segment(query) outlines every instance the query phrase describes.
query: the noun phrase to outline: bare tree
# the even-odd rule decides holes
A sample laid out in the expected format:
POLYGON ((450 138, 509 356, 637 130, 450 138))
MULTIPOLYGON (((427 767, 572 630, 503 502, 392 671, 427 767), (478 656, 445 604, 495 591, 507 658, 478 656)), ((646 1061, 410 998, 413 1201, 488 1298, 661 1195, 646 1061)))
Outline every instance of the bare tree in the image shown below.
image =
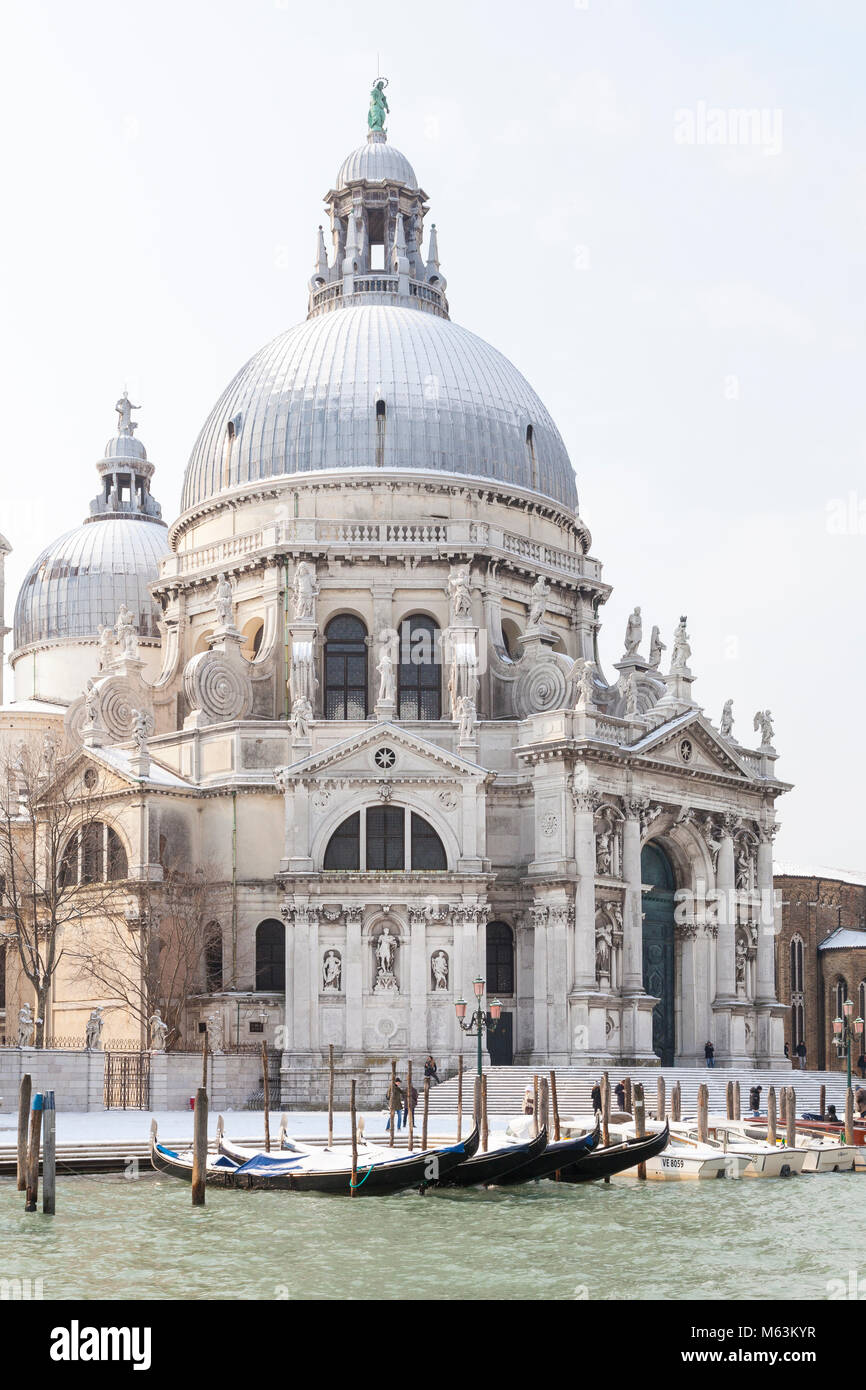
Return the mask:
POLYGON ((111 910, 119 892, 117 880, 127 876, 126 854, 117 835, 100 818, 100 802, 79 752, 66 749, 59 739, 50 734, 20 742, 0 755, 0 875, 2 879, 2 938, 16 949, 21 971, 36 995, 36 1047, 44 1046, 47 999, 71 931, 83 916, 111 910))
MULTIPOLYGON (((175 865, 164 867, 162 882, 139 882, 127 884, 125 910, 106 913, 98 925, 82 922, 76 943, 68 948, 78 964, 77 978, 90 981, 102 996, 118 1001, 138 1023, 143 1043, 147 1043, 150 1020, 158 1007, 168 1027, 168 1048, 177 1044, 182 1036, 184 1015, 190 996, 208 990, 207 967, 210 944, 220 935, 215 917, 219 893, 215 885, 216 871, 211 867, 181 868, 175 865)), ((221 978, 217 988, 227 988, 227 982, 221 978)))

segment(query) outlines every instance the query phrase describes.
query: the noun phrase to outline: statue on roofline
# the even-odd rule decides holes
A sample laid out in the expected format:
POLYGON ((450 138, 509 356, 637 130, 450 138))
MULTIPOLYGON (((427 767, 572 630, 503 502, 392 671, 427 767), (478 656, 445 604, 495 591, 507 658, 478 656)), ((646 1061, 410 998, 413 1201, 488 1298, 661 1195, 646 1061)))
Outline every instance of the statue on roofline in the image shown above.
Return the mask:
POLYGON ((387 78, 379 78, 373 87, 370 96, 370 104, 368 114, 368 126, 370 131, 384 131, 385 119, 390 110, 384 92, 384 88, 387 84, 387 78))

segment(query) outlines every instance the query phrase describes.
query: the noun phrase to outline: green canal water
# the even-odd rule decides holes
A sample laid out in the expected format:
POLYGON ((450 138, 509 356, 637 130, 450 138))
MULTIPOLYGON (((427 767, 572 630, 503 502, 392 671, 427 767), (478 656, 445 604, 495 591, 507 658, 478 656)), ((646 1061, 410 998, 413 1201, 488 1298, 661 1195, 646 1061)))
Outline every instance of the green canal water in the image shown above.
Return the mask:
POLYGON ((0 1180, 0 1280, 40 1280, 44 1299, 556 1299, 824 1300, 832 1280, 866 1279, 863 1221, 866 1214, 866 1178, 862 1175, 821 1175, 774 1181, 638 1182, 628 1179, 573 1188, 544 1181, 516 1191, 410 1192, 362 1200, 301 1194, 208 1191, 206 1208, 192 1211, 189 1186, 148 1172, 135 1180, 112 1176, 67 1178, 58 1181, 58 1215, 26 1214, 12 1180, 0 1180))

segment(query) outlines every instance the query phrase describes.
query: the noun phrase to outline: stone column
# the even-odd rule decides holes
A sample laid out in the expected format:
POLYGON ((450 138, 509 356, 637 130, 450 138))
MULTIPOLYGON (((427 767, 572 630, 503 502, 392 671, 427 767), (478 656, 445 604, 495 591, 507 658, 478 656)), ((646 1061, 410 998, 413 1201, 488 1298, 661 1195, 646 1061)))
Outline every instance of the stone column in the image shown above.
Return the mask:
POLYGON ((308 1002, 309 1006, 308 1023, 308 1047, 317 1048, 319 1044, 319 993, 321 985, 321 964, 319 944, 319 913, 314 909, 308 909, 308 1002))
POLYGON ((718 933, 716 949, 717 969, 717 982, 716 999, 721 1000, 733 1000, 736 995, 735 939, 736 935, 735 880, 733 838, 734 817, 726 813, 723 820, 716 876, 716 888, 719 895, 718 906, 718 933))
POLYGON ((280 913, 285 925, 285 978, 284 1029, 285 1049, 290 1050, 294 1045, 294 907, 288 897, 280 907, 280 913))
POLYGON ((426 947, 426 917, 423 909, 409 908, 409 928, 410 932, 409 949, 410 1024, 409 1031, 411 1052, 423 1051, 427 1046, 427 974, 426 947))
POLYGON ((309 911, 306 906, 296 907, 294 912, 292 997, 293 1003, 293 1040, 292 1045, 294 1051, 308 1051, 309 1045, 310 975, 309 964, 310 950, 309 911))
POLYGON ((761 835, 757 851, 757 886, 760 897, 758 919, 757 974, 756 1003, 763 1004, 776 1002, 775 961, 775 896, 773 878, 773 838, 771 833, 761 835))
POLYGON ((641 992, 643 988, 642 955, 642 891, 639 808, 636 802, 626 802, 626 818, 623 824, 623 853, 622 876, 626 884, 623 923, 623 977, 622 986, 625 993, 641 992))
POLYGON ((594 815, 598 802, 598 794, 592 791, 576 791, 574 795, 575 813, 575 855, 577 874, 575 899, 574 942, 574 990, 596 989, 595 959, 595 883, 596 851, 594 815))
POLYGON ((362 1048, 363 989, 362 938, 363 907, 353 905, 348 908, 346 914, 346 955, 344 975, 344 985, 346 997, 346 1049, 359 1052, 362 1048))
POLYGON ((548 964, 549 978, 553 984, 548 1020, 548 1046, 551 1062, 567 1063, 569 1049, 567 999, 565 984, 567 980, 568 944, 567 940, 572 910, 571 904, 557 904, 550 907, 548 921, 548 964))
POLYGON ((547 940, 548 909, 545 905, 536 903, 531 910, 533 926, 533 983, 534 1005, 534 1028, 533 1051, 535 1055, 546 1056, 548 1049, 548 963, 547 940))

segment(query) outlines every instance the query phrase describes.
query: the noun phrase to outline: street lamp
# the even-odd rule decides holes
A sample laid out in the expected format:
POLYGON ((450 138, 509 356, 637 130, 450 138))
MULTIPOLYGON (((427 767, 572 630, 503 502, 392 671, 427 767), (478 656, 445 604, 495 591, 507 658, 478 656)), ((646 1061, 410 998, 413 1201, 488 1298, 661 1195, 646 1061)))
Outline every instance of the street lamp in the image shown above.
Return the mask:
POLYGON ((844 1017, 836 1017, 833 1021, 833 1032, 837 1045, 846 1048, 847 1072, 847 1087, 851 1088, 852 1076, 852 1043, 855 1039, 859 1042, 863 1037, 864 1022, 863 1018, 858 1016, 852 1023, 854 1004, 849 998, 842 1003, 842 1013, 844 1017))
POLYGON ((455 1010, 458 1022, 462 1030, 470 1036, 477 1036, 477 1069, 479 1078, 482 1074, 482 1037, 485 1029, 489 1032, 495 1031, 501 1015, 501 1002, 497 999, 490 1000, 489 1011, 490 1019, 481 1004, 486 982, 479 976, 472 982, 477 1004, 467 1023, 466 1018, 467 1002, 462 998, 455 1002, 455 1010))

